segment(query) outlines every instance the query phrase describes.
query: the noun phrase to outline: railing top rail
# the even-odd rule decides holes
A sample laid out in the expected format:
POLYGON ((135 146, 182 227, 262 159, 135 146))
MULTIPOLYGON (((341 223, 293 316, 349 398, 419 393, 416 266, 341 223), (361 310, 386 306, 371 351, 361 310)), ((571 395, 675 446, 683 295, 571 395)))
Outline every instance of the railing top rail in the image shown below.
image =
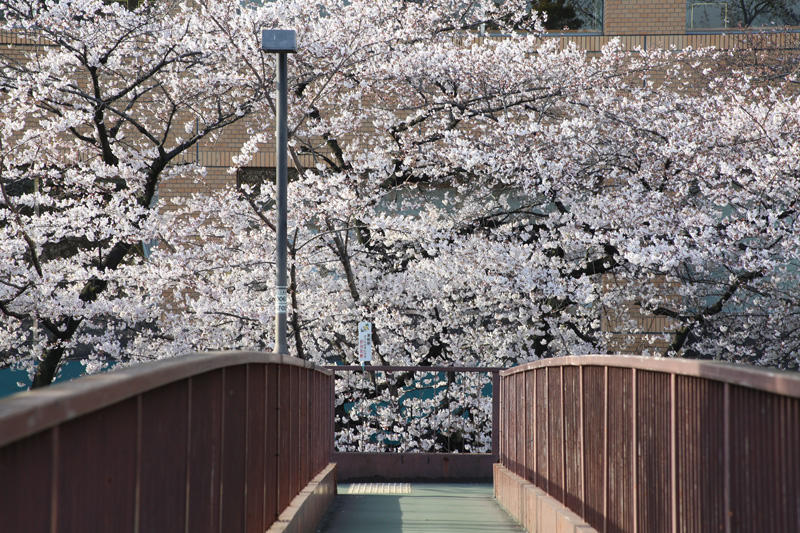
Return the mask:
POLYGON ((477 373, 497 373, 503 370, 503 367, 456 366, 407 366, 367 365, 363 366, 357 365, 331 365, 324 367, 334 372, 351 371, 380 372, 454 372, 477 373))
POLYGON ((709 379, 792 397, 800 398, 800 373, 717 361, 649 357, 630 355, 576 355, 544 359, 503 370, 500 374, 504 376, 539 368, 569 366, 595 366, 620 367, 709 379))
POLYGON ((167 384, 221 368, 251 363, 280 364, 314 369, 327 375, 333 375, 330 371, 295 357, 261 352, 231 351, 217 352, 190 353, 183 356, 148 362, 125 368, 83 377, 32 391, 22 392, 0 400, 0 446, 15 441, 43 430, 167 384))

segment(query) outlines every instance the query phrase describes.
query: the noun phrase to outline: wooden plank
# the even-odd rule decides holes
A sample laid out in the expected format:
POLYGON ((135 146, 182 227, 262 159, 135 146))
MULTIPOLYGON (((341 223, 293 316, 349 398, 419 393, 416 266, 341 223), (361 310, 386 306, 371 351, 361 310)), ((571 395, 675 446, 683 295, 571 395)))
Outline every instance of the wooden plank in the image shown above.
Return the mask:
POLYGON ((136 397, 61 425, 59 430, 58 467, 58 482, 57 531, 89 533, 96 532, 133 533, 135 504, 138 404, 136 397), (103 509, 102 513, 88 513, 86 509, 103 509))
POLYGON ((265 402, 266 390, 265 386, 266 372, 266 364, 249 364, 248 369, 247 406, 247 452, 246 483, 245 492, 246 498, 245 531, 249 533, 263 533, 266 529, 264 521, 264 473, 266 446, 266 438, 264 425, 266 417, 266 407, 265 402))
POLYGON ((0 500, 3 509, 0 526, 3 531, 16 532, 49 533, 51 518, 51 489, 53 477, 53 459, 54 433, 59 430, 55 428, 14 443, 0 449, 0 500))
POLYGON ((240 365, 225 369, 223 413, 224 411, 221 481, 221 533, 238 532, 244 530, 245 502, 245 483, 247 424, 247 365, 240 365))
POLYGON ((279 474, 279 464, 278 459, 280 434, 278 425, 280 389, 278 380, 280 369, 278 365, 270 364, 266 366, 265 425, 264 429, 265 441, 264 488, 264 517, 265 529, 277 519, 278 515, 279 488, 278 484, 279 474))
POLYGON ((292 368, 279 366, 278 370, 278 387, 279 391, 277 432, 278 438, 277 460, 278 474, 277 486, 278 494, 278 514, 286 507, 294 496, 291 492, 291 471, 293 467, 291 460, 291 453, 292 445, 291 434, 292 418, 291 385, 290 387, 292 368))
POLYGON ((608 472, 607 510, 606 518, 607 522, 606 532, 611 533, 632 531, 634 522, 633 509, 633 463, 631 459, 634 455, 633 440, 633 406, 631 401, 633 388, 633 373, 632 369, 608 368, 608 446, 607 450, 608 472))
POLYGON ((606 432, 605 421, 605 368, 597 366, 583 368, 582 408, 583 412, 583 448, 584 504, 585 512, 584 517, 590 525, 599 531, 603 531, 605 500, 605 436, 606 432))
POLYGON ((145 393, 141 399, 141 442, 139 531, 185 531, 185 516, 187 463, 186 450, 188 435, 188 379, 145 393))
POLYGON ((289 369, 290 382, 289 391, 290 402, 288 411, 281 414, 282 419, 286 419, 289 430, 289 440, 288 451, 284 458, 288 456, 289 472, 289 488, 288 497, 290 502, 299 492, 300 488, 300 452, 298 446, 300 431, 300 419, 298 415, 300 401, 300 368, 293 367, 289 369))
POLYGON ((668 533, 672 530, 672 500, 671 421, 671 374, 642 371, 636 373, 634 386, 637 402, 635 406, 635 448, 634 461, 636 510, 637 530, 641 532, 668 533))
POLYGON ((298 389, 298 408, 295 414, 298 424, 298 439, 296 445, 296 449, 298 452, 298 483, 299 487, 303 487, 311 478, 310 474, 311 468, 309 464, 309 459, 311 456, 309 443, 310 431, 308 424, 310 418, 309 413, 309 402, 310 400, 308 392, 309 371, 305 369, 300 369, 298 377, 299 378, 298 389))
POLYGON ((192 533, 207 533, 219 531, 220 515, 219 487, 221 483, 219 479, 222 439, 222 412, 223 370, 217 370, 192 378, 192 398, 190 418, 189 475, 188 531, 192 533), (200 465, 192 469, 191 465, 200 465))

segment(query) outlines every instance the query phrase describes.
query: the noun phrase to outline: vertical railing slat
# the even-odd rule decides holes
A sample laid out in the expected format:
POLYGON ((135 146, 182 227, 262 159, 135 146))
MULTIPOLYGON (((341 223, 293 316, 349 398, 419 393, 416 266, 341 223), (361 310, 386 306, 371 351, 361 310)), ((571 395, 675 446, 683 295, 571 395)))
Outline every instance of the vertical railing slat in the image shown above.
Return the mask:
POLYGON ((502 461, 499 447, 501 426, 500 415, 501 382, 499 372, 495 371, 491 373, 492 381, 492 453, 496 461, 502 461))
POLYGON ((677 427, 676 400, 676 376, 672 371, 669 375, 670 385, 670 493, 671 533, 677 533, 678 529, 677 521, 678 517, 677 510, 677 444, 676 437, 677 427))
POLYGON ((637 385, 637 371, 635 368, 631 370, 632 374, 631 399, 632 423, 631 446, 632 453, 630 458, 632 471, 632 499, 633 533, 637 533, 638 529, 638 508, 639 504, 638 497, 638 462, 637 460, 639 443, 637 429, 638 404, 637 385))
POLYGON ((184 533, 189 533, 189 515, 191 507, 191 497, 190 460, 192 448, 192 434, 193 436, 192 419, 193 377, 187 380, 187 406, 186 410, 187 426, 187 432, 185 444, 185 457, 184 461, 185 469, 185 478, 184 482, 185 486, 184 511, 184 533))
POLYGON ((608 392, 609 386, 609 370, 607 366, 604 366, 604 404, 603 439, 603 531, 605 533, 608 529, 609 488, 608 471, 609 467, 608 454, 608 445, 609 431, 608 427, 609 417, 609 396, 608 392))
POLYGON ((730 385, 725 383, 724 388, 723 411, 723 472, 724 478, 723 483, 724 499, 725 533, 731 533, 732 529, 731 519, 732 515, 731 500, 731 448, 730 443, 731 435, 730 412, 730 385))
POLYGON ((264 519, 264 491, 265 477, 266 437, 264 432, 266 417, 266 408, 265 397, 267 393, 265 372, 266 364, 249 364, 247 374, 247 430, 246 453, 245 503, 245 532, 250 533, 263 533, 264 519))
POLYGON ((221 510, 220 515, 221 533, 243 531, 245 527, 245 514, 246 502, 245 498, 246 476, 247 410, 247 365, 238 365, 225 368, 223 415, 222 462, 220 481, 220 494, 221 510))
POLYGON ((585 455, 586 457, 585 442, 584 407, 584 366, 579 366, 579 398, 578 398, 579 412, 580 455, 579 458, 581 472, 580 477, 581 489, 580 493, 581 501, 581 516, 586 517, 586 468, 585 455))
POLYGON ((140 529, 141 493, 142 461, 142 395, 136 396, 137 408, 136 439, 136 466, 134 496, 134 520, 133 529, 134 533, 139 533, 140 529))
POLYGON ((564 373, 564 366, 559 366, 560 382, 561 436, 561 481, 562 503, 567 504, 567 495, 568 491, 567 484, 567 472, 566 463, 567 459, 566 424, 567 413, 566 413, 564 392, 565 388, 564 373))
POLYGON ((538 405, 537 380, 536 376, 537 370, 531 369, 529 372, 532 378, 533 384, 533 393, 531 406, 533 413, 533 431, 532 429, 533 443, 534 474, 531 480, 535 485, 540 478, 540 468, 538 460, 538 444, 537 440, 538 428, 541 422, 538 418, 538 405))
MULTIPOLYGON (((49 432, 52 436, 51 473, 50 507, 49 511, 50 519, 50 533, 57 533, 59 497, 59 493, 58 489, 59 483, 58 474, 60 470, 59 460, 60 452, 60 426, 56 426, 49 432)), ((25 528, 29 528, 33 525, 30 521, 26 520, 25 528)), ((29 499, 33 497, 31 492, 24 492, 29 499)), ((4 477, 4 483, 9 483, 8 479, 4 477)), ((19 484, 14 484, 14 487, 19 488, 19 484)), ((8 498, 3 500, 7 502, 8 498)))
POLYGON ((522 443, 522 449, 520 450, 522 467, 520 475, 523 477, 527 477, 528 473, 528 455, 527 450, 528 420, 529 404, 530 400, 528 397, 525 377, 526 373, 518 373, 522 398, 522 405, 523 407, 520 414, 522 419, 518 431, 520 432, 519 439, 522 443))
POLYGON ((264 531, 277 519, 279 504, 279 498, 280 468, 279 464, 280 442, 280 428, 279 424, 280 408, 280 384, 279 377, 280 365, 268 364, 265 371, 265 432, 264 501, 264 531))
POLYGON ((535 464, 536 459, 535 456, 535 382, 533 371, 524 371, 524 377, 527 401, 526 408, 527 413, 525 418, 527 422, 525 438, 526 446, 526 462, 527 468, 526 475, 526 479, 530 480, 534 479, 536 467, 535 464))
POLYGON ((329 418, 330 426, 328 433, 330 436, 330 453, 332 454, 335 449, 335 422, 336 410, 335 387, 335 376, 331 376, 329 387, 330 409, 330 414, 329 418))

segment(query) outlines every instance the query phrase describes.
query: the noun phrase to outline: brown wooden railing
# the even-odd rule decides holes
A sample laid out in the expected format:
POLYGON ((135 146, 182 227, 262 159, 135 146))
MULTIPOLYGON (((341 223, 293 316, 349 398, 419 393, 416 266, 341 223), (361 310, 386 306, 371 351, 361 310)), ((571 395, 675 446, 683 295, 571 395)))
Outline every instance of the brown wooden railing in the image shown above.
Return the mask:
POLYGON ((501 372, 500 463, 568 506, 600 532, 800 532, 800 374, 712 362, 620 356, 573 356, 538 361, 501 372))
POLYGON ((219 532, 265 532, 302 488, 331 461, 333 384, 331 372, 289 357, 249 352, 220 352, 188 355, 88 377, 0 400, 0 530, 11 532, 219 532))

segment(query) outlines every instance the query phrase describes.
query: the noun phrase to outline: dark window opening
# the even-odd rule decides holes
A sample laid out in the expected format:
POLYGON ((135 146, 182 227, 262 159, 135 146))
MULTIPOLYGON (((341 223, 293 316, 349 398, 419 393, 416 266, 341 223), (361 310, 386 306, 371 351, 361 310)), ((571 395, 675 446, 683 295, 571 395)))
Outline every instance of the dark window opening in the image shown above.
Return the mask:
POLYGON ((749 0, 727 1, 701 2, 687 0, 687 26, 688 30, 707 29, 726 29, 791 26, 800 26, 800 0, 749 0))
MULTIPOLYGON (((271 208, 274 204, 273 198, 264 199, 260 198, 261 194, 261 185, 264 183, 270 183, 274 184, 276 181, 276 169, 273 167, 245 167, 238 169, 236 176, 236 186, 246 198, 257 205, 261 211, 262 210, 271 208)), ((298 175, 296 169, 290 167, 288 170, 288 182, 295 181, 298 175)))
POLYGON ((548 15, 544 25, 546 29, 554 31, 602 31, 603 13, 603 2, 599 0, 530 0, 529 5, 531 11, 537 11, 548 15))

